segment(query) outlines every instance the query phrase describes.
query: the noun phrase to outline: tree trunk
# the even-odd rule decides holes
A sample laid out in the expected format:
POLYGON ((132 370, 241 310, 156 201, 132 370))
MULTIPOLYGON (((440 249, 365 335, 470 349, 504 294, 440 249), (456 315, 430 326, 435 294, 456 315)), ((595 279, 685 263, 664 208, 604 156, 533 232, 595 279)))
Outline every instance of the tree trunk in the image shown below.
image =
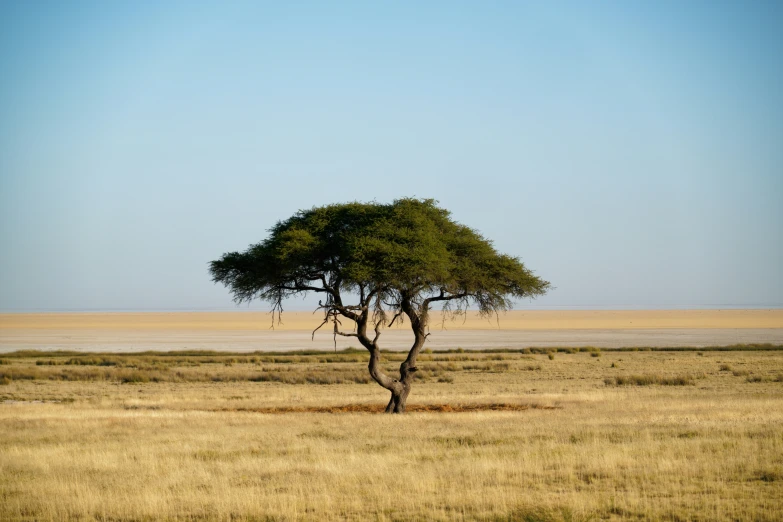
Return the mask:
POLYGON ((426 314, 422 317, 413 309, 409 301, 405 300, 402 304, 403 311, 409 316, 415 339, 406 359, 400 366, 400 380, 394 379, 384 373, 380 367, 380 350, 377 342, 379 329, 376 325, 376 336, 374 340, 370 340, 366 335, 367 325, 367 312, 365 311, 357 322, 357 336, 362 345, 371 353, 368 368, 371 377, 381 386, 391 392, 391 396, 386 408, 385 413, 404 413, 408 396, 410 392, 414 374, 419 369, 415 366, 417 357, 427 337, 425 333, 426 325, 426 314))
POLYGON ((410 384, 406 385, 401 385, 398 389, 392 390, 392 394, 389 402, 384 413, 404 413, 406 405, 407 398, 410 391, 410 384))

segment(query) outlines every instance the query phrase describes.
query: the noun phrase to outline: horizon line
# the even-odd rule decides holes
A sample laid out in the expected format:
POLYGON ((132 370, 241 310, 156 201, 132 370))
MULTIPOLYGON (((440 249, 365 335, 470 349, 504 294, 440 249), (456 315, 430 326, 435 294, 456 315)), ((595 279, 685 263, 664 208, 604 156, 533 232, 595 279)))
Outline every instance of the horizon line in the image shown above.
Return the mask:
MULTIPOLYGON (((740 310, 783 309, 783 303, 769 303, 767 304, 704 304, 682 305, 558 305, 539 306, 523 306, 511 308, 507 311, 590 311, 665 310, 719 310, 723 309, 740 310)), ((231 307, 177 308, 50 308, 0 309, 0 314, 17 314, 100 313, 219 313, 223 312, 256 313, 272 313, 269 309, 242 307, 231 307)), ((317 310, 301 307, 293 307, 282 312, 316 312, 317 310)), ((478 311, 473 308, 468 308, 468 312, 478 311)))

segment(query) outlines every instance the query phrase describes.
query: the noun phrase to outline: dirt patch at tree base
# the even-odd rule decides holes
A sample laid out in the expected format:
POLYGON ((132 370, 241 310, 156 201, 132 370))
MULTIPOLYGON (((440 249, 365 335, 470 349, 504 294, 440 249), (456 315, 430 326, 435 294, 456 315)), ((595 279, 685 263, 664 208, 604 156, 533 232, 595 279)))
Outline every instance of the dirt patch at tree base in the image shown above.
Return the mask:
MULTIPOLYGON (((522 411, 532 409, 541 409, 548 410, 559 409, 559 406, 548 405, 533 403, 487 403, 483 404, 409 404, 406 408, 406 413, 427 412, 460 413, 467 412, 492 411, 522 411)), ((384 413, 386 404, 350 404, 348 405, 322 406, 303 406, 257 407, 222 408, 214 411, 224 411, 247 412, 270 414, 307 413, 384 413)))

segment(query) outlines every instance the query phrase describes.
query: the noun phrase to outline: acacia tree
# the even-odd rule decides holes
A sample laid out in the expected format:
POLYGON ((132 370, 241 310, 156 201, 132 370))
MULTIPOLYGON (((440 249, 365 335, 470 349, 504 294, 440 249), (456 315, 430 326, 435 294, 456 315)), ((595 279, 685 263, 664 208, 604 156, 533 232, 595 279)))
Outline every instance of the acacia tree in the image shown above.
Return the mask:
POLYGON ((272 227, 268 238, 242 252, 230 252, 209 264, 213 281, 229 287, 237 303, 259 298, 271 303, 273 317, 282 313, 284 299, 311 292, 323 295, 318 308, 324 312, 323 321, 314 331, 331 324, 335 336, 355 337, 369 352, 369 373, 378 384, 392 393, 386 413, 403 413, 416 368, 416 361, 428 335, 429 311, 435 303, 441 304, 446 316, 464 315, 469 306, 476 306, 480 314, 488 316, 511 308, 510 298, 543 296, 550 284, 537 277, 516 258, 498 253, 489 241, 473 230, 452 220, 448 211, 437 206, 436 201, 405 198, 391 204, 359 203, 335 204, 301 211, 272 227), (415 340, 399 370, 399 376, 390 376, 381 369, 379 340, 383 329, 408 319, 415 340))

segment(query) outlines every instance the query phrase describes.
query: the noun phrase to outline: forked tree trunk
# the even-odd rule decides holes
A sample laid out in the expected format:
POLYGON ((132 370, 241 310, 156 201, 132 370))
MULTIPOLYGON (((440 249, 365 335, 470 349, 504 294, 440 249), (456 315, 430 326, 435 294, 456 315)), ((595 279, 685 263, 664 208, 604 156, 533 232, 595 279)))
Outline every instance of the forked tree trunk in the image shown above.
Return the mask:
POLYGON ((415 366, 417 357, 425 342, 426 316, 422 317, 415 313, 410 306, 410 302, 403 302, 403 309, 410 318, 415 339, 406 359, 400 366, 400 379, 394 379, 384 373, 380 367, 380 349, 377 343, 377 336, 372 342, 366 335, 366 313, 358 323, 358 337, 360 341, 370 352, 370 359, 368 367, 371 377, 381 386, 391 392, 391 396, 384 413, 404 413, 415 372, 419 369, 415 366))
POLYGON ((410 392, 415 373, 419 369, 415 366, 416 358, 424 343, 425 336, 416 334, 416 340, 407 357, 400 367, 400 379, 393 382, 394 386, 390 387, 391 397, 385 411, 387 413, 405 413, 407 399, 410 392))
POLYGON ((416 350, 412 349, 407 358, 400 366, 400 379, 393 379, 384 373, 380 368, 380 350, 375 346, 370 352, 370 359, 368 367, 371 377, 380 385, 391 392, 391 396, 388 404, 385 410, 386 413, 405 413, 406 402, 411 389, 412 382, 417 368, 411 364, 423 343, 423 338, 421 344, 417 341, 414 345, 416 350))

